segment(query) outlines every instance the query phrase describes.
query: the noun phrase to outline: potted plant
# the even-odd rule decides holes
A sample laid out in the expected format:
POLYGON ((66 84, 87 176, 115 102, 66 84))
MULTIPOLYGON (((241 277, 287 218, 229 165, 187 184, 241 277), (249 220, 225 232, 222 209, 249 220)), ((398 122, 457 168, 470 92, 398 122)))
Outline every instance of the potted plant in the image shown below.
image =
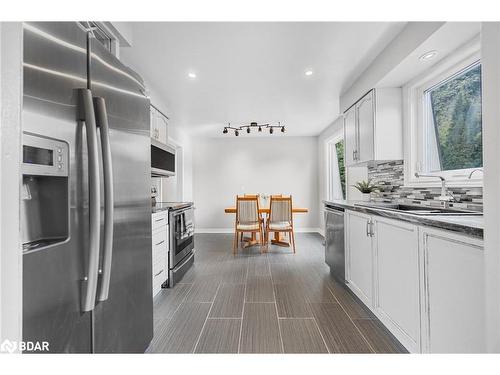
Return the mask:
POLYGON ((364 180, 357 182, 353 187, 360 191, 362 194, 362 200, 365 201, 369 201, 370 199, 370 194, 378 189, 378 187, 374 184, 373 184, 371 179, 368 179, 368 181, 364 181, 364 180))

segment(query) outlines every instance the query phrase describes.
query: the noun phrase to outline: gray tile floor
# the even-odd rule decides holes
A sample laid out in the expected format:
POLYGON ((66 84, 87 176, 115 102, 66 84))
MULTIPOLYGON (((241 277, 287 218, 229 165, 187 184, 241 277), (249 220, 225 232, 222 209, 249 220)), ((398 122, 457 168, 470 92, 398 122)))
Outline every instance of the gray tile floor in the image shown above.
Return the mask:
POLYGON ((222 234, 198 234, 195 238, 196 255, 194 265, 175 288, 162 290, 154 299, 154 338, 148 349, 148 353, 398 353, 406 351, 347 289, 330 278, 328 266, 324 262, 323 238, 317 234, 296 234, 297 253, 293 254, 289 248, 271 246, 268 254, 261 254, 258 246, 241 250, 236 257, 232 255, 232 235, 222 234))

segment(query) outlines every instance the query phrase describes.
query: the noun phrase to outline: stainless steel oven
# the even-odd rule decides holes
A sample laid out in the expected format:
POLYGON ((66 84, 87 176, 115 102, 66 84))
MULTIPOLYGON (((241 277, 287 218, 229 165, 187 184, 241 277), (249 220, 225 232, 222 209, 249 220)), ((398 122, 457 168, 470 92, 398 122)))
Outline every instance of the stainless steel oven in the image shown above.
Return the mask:
POLYGON ((172 287, 187 271, 194 261, 194 220, 193 207, 192 204, 187 207, 169 210, 170 247, 169 252, 169 287, 172 287))

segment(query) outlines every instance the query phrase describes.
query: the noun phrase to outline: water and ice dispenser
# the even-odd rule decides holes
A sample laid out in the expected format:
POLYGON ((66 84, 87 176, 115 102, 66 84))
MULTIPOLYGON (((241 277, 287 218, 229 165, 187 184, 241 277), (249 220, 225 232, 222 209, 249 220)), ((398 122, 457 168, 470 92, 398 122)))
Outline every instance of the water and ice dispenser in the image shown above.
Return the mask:
POLYGON ((21 220, 23 251, 34 251, 67 240, 69 233, 69 149, 67 143, 42 136, 29 133, 23 133, 22 158, 21 220))

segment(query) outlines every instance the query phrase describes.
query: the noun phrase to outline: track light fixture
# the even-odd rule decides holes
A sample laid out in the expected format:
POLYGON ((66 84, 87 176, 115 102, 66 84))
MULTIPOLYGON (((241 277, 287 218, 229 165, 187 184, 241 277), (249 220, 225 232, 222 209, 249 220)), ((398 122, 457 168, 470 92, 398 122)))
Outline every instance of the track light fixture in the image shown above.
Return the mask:
POLYGON ((285 133, 285 126, 282 126, 280 122, 278 122, 278 125, 272 125, 268 123, 266 124, 259 124, 256 122, 252 122, 248 125, 243 125, 236 127, 231 126, 231 123, 224 127, 223 134, 228 134, 229 130, 233 130, 235 135, 235 136, 239 136, 239 132, 245 130, 247 134, 250 134, 252 128, 257 128, 258 132, 261 133, 263 129, 269 129, 269 134, 273 134, 275 128, 280 129, 281 133, 285 133))

